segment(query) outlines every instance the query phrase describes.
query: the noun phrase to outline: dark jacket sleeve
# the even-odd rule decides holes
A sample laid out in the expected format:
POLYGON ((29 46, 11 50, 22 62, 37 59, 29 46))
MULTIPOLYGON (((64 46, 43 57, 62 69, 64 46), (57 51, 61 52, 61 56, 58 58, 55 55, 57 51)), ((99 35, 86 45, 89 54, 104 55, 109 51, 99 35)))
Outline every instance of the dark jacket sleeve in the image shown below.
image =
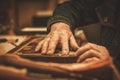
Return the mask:
POLYGON ((80 18, 81 20, 80 15, 81 15, 79 11, 81 9, 78 9, 80 5, 75 1, 68 1, 70 2, 66 2, 62 4, 59 4, 54 11, 52 16, 50 20, 48 22, 48 27, 52 24, 56 22, 62 21, 63 22, 68 23, 66 24, 70 25, 71 28, 74 28, 77 24, 76 23, 80 22, 80 18))
POLYGON ((95 19, 93 19, 94 14, 95 16, 94 9, 96 2, 93 0, 72 0, 67 2, 66 2, 62 4, 59 4, 55 9, 52 16, 48 21, 47 27, 48 25, 48 30, 50 29, 50 25, 56 22, 60 22, 61 21, 67 23, 69 26, 70 24, 70 26, 72 30, 76 27, 79 26, 93 22, 94 22, 95 19))

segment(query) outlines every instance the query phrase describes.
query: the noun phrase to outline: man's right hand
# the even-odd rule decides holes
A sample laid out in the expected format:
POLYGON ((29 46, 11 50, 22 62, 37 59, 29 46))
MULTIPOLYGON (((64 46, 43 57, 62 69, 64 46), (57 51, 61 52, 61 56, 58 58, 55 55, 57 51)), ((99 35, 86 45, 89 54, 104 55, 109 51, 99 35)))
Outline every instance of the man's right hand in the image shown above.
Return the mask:
POLYGON ((59 43, 61 45, 62 49, 62 54, 69 54, 69 48, 70 50, 69 46, 73 49, 75 50, 78 49, 78 46, 72 33, 68 24, 62 22, 58 22, 51 25, 51 31, 50 32, 45 39, 39 42, 35 50, 36 51, 41 51, 42 54, 53 54, 54 53, 56 48, 58 45, 59 43))

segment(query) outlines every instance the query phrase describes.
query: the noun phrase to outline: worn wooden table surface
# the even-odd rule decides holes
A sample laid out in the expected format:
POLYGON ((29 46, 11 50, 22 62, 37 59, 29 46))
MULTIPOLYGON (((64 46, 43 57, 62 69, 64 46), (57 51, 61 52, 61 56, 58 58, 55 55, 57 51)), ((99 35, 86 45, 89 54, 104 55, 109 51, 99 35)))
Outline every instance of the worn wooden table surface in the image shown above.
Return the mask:
POLYGON ((24 41, 27 37, 25 36, 15 36, 5 35, 1 35, 0 38, 0 54, 4 54, 8 52, 10 50, 14 48, 24 41))

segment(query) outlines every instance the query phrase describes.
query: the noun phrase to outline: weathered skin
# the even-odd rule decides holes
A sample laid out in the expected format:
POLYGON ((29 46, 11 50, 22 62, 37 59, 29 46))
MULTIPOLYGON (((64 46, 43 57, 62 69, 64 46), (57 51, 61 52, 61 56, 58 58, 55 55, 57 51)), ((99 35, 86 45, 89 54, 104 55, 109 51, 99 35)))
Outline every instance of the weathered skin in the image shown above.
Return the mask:
POLYGON ((44 54, 53 54, 55 50, 57 45, 60 44, 62 47, 62 54, 69 54, 69 46, 73 47, 71 48, 75 50, 78 49, 78 46, 72 33, 70 29, 69 30, 69 25, 66 24, 62 22, 58 22, 60 23, 56 23, 51 26, 51 31, 50 32, 44 40, 39 43, 35 50, 36 51, 42 50, 41 51, 41 53, 44 54))

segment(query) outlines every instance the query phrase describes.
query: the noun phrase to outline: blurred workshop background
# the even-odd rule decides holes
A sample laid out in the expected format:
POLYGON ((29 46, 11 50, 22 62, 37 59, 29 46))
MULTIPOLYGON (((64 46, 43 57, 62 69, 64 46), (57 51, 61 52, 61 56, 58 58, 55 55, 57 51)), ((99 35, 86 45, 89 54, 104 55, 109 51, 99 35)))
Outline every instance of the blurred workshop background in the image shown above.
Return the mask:
POLYGON ((42 33, 46 33, 46 27, 47 21, 52 14, 53 10, 57 4, 59 4, 65 1, 69 1, 67 0, 0 0, 0 29, 1 27, 0 32, 0 34, 7 34, 11 35, 16 34, 14 35, 23 34, 34 34, 38 33, 38 34, 42 32, 42 33))

